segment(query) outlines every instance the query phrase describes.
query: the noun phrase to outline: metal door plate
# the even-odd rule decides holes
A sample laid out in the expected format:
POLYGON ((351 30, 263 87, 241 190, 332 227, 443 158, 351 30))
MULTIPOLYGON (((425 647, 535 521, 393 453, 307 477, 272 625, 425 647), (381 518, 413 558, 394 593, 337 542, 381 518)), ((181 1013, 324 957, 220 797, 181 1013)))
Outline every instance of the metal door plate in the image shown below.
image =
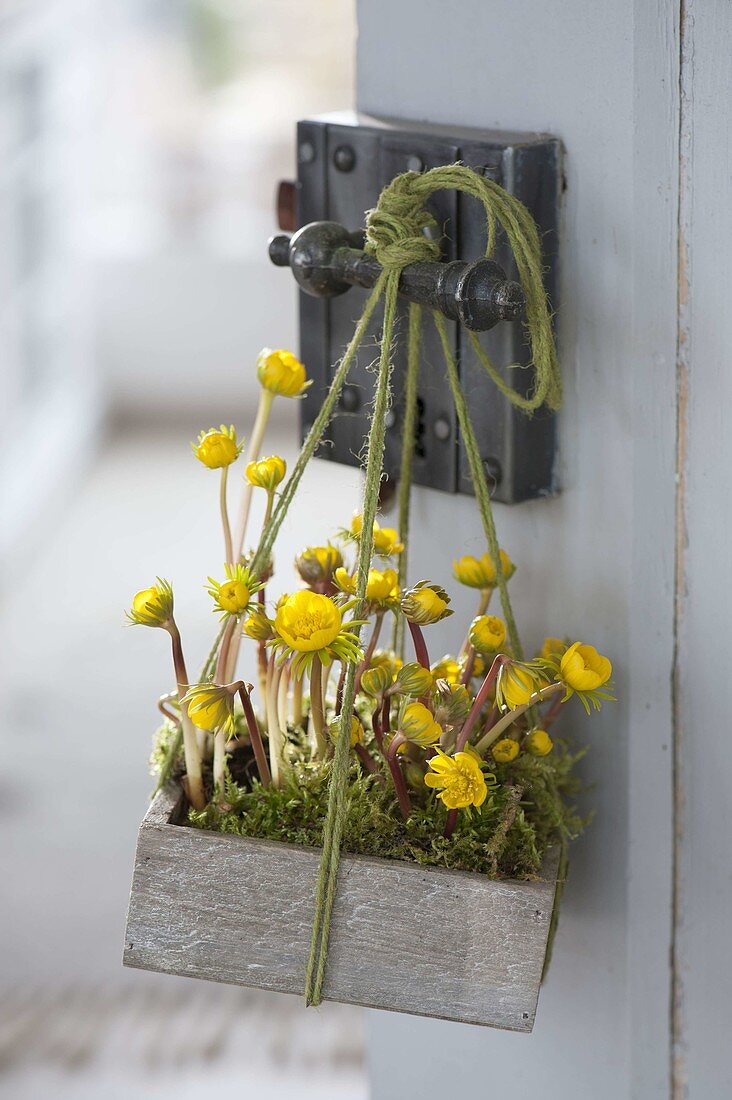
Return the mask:
MULTIPOLYGON (((375 205, 382 188, 403 170, 418 171, 459 161, 481 171, 522 200, 537 221, 543 239, 545 276, 552 309, 557 310, 557 230, 562 151, 558 140, 549 136, 491 132, 386 122, 348 113, 301 121, 298 125, 298 227, 319 220, 337 221, 353 231, 363 227, 364 212, 375 205)), ((515 408, 501 395, 476 361, 467 335, 451 322, 447 324, 459 358, 461 375, 486 468, 495 487, 494 500, 510 503, 554 494, 556 417, 543 408, 530 418, 515 408)), ((419 428, 414 467, 414 482, 448 492, 473 492, 434 327, 428 322, 423 333, 419 428)), ((302 404, 302 430, 306 433, 329 387, 335 367, 349 341, 367 292, 355 287, 340 297, 321 299, 300 293, 301 355, 314 382, 302 404)), ((369 370, 376 357, 381 315, 374 318, 373 333, 360 350, 319 457, 358 466, 369 425, 373 376, 369 370)), ((445 233, 443 259, 477 259, 485 249, 484 213, 477 200, 451 192, 439 192, 430 203, 445 233)), ((504 375, 516 389, 529 389, 533 372, 507 369, 509 365, 528 365, 531 357, 521 322, 502 322, 480 338, 495 364, 505 364, 504 375)), ((393 407, 387 434, 385 468, 390 477, 398 478, 405 346, 399 338, 394 350, 393 407)), ((495 257, 512 280, 518 276, 506 240, 499 241, 495 257)), ((404 333, 406 306, 400 304, 400 330, 404 333)))

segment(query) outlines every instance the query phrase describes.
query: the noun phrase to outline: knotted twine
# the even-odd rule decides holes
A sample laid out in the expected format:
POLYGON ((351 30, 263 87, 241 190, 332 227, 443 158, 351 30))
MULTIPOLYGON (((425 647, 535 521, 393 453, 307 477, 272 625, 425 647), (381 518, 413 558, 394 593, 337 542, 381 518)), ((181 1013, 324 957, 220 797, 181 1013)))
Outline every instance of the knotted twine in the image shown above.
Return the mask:
MULTIPOLYGON (((386 416, 390 401, 391 352, 401 270, 410 263, 439 259, 440 244, 429 236, 438 226, 424 204, 435 191, 452 188, 480 200, 486 214, 487 256, 493 255, 499 226, 508 239, 526 298, 526 321, 535 378, 533 389, 526 397, 505 381, 474 334, 470 333, 477 360, 509 401, 529 414, 543 404, 555 410, 561 402, 561 385, 546 293, 542 278, 540 241, 536 225, 523 204, 492 181, 457 163, 425 172, 399 175, 381 192, 376 208, 367 214, 366 248, 379 262, 383 271, 366 301, 363 312, 264 533, 250 568, 256 574, 263 570, 303 474, 321 440, 334 411, 347 376, 380 299, 384 298, 384 316, 371 426, 368 441, 362 511, 363 520, 358 552, 355 619, 361 619, 366 609, 366 589, 373 550, 373 529, 382 474, 386 416)), ((346 817, 351 723, 355 698, 356 665, 347 665, 338 735, 331 770, 305 990, 306 1003, 314 1005, 321 1003, 331 920, 336 893, 341 844, 346 817)), ((521 659, 522 650, 503 572, 488 483, 444 319, 436 310, 432 313, 445 359, 450 386, 513 652, 521 659)), ((399 530, 406 547, 408 543, 411 476, 415 438, 422 307, 411 305, 409 311, 407 368, 399 498, 399 530)), ((400 560, 400 586, 406 579, 406 548, 400 560)))

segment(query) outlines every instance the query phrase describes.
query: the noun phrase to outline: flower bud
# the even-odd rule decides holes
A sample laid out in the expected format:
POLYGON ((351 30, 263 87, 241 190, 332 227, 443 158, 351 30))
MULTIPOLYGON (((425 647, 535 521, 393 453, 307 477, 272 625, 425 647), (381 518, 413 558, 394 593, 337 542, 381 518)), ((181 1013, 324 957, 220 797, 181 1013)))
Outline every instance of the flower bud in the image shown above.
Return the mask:
POLYGON ((510 662, 502 667, 499 673, 496 692, 496 698, 499 705, 503 709, 512 709, 529 703, 533 695, 541 688, 543 681, 536 671, 526 665, 510 662))
POLYGON ((518 742, 512 738, 502 738, 495 743, 492 748, 492 754, 497 763, 510 763, 519 755, 520 749, 518 742))
POLYGON ((439 740, 443 732, 430 710, 420 702, 414 702, 407 705, 402 712, 398 730, 409 741, 422 747, 426 747, 436 744, 439 740))
POLYGON ((325 546, 306 547, 295 559, 295 566, 303 581, 310 585, 330 581, 335 571, 343 565, 342 553, 335 547, 329 544, 325 546))
POLYGON ((539 655, 543 659, 548 660, 554 658, 561 658, 567 648, 566 644, 562 639, 550 637, 544 639, 539 655))
POLYGON ((500 618, 490 615, 483 615, 474 619, 469 630, 469 642, 479 653, 495 653, 503 646, 506 636, 506 626, 500 618))
POLYGON ((542 757, 548 755, 552 750, 553 746, 553 742, 547 731, 540 729, 535 729, 528 734, 525 741, 526 750, 531 754, 538 757, 542 757))
POLYGON ((453 613, 448 607, 450 599, 444 589, 427 581, 420 581, 417 585, 406 591, 401 600, 401 609, 407 619, 419 625, 425 625, 438 622, 453 613))
POLYGON ((612 666, 609 659, 600 654, 593 646, 576 642, 565 651, 560 662, 559 676, 569 689, 580 692, 596 690, 608 681, 612 673, 612 666))
POLYGON ((263 388, 276 395, 291 397, 299 397, 310 384, 306 378, 306 371, 304 365, 290 352, 282 349, 274 350, 264 348, 259 354, 256 365, 258 378, 263 388))
MULTIPOLYGON (((486 552, 479 558, 468 556, 461 557, 453 562, 453 574, 458 581, 466 586, 481 589, 495 588, 497 581, 496 569, 490 554, 486 552)), ((502 570, 505 580, 509 579, 515 571, 515 566, 504 551, 500 549, 500 557, 502 570)))
POLYGON ((222 730, 232 734, 234 727, 234 695, 229 687, 206 683, 191 687, 182 700, 194 725, 204 730, 215 732, 222 730))
POLYGON ((407 663, 399 670, 394 688, 397 693, 416 697, 426 695, 433 686, 432 672, 417 663, 407 663))
POLYGON ((469 712, 472 704, 471 695, 463 684, 450 684, 441 680, 436 686, 433 696, 433 700, 435 712, 435 720, 444 727, 452 727, 462 724, 469 712))
POLYGON ((172 586, 165 580, 157 577, 157 584, 136 593, 133 599, 131 610, 127 612, 127 618, 132 624, 154 627, 166 627, 171 621, 173 617, 173 593, 172 586))
POLYGON ((250 484, 264 489, 271 492, 278 486, 285 477, 286 469, 286 463, 284 459, 275 455, 248 463, 245 470, 245 475, 250 484))
POLYGON ((404 549, 404 544, 399 541, 399 537, 397 531, 392 528, 381 528, 378 523, 374 523, 374 553, 384 557, 390 557, 402 553, 404 549))
POLYGON ((200 433, 197 443, 191 445, 195 455, 205 466, 211 469, 223 468, 232 464, 237 458, 241 450, 241 445, 237 443, 236 432, 233 425, 228 428, 222 424, 220 429, 212 429, 200 433))
POLYGON ((388 666, 382 665, 371 667, 365 670, 361 678, 360 690, 365 694, 375 698, 381 695, 392 683, 393 678, 391 671, 388 666))
POLYGON ((247 636, 255 640, 263 642, 270 640, 274 635, 273 623, 268 617, 263 608, 258 606, 254 608, 242 624, 242 632, 247 636))
MULTIPOLYGON (((351 724, 350 745, 353 747, 364 742, 364 729, 360 721, 356 715, 351 716, 351 724)), ((330 722, 328 728, 331 739, 335 742, 340 735, 341 725, 341 718, 339 715, 330 722)))
POLYGON ((460 680, 461 669, 459 664, 451 655, 445 655, 431 667, 434 684, 440 679, 447 681, 450 684, 458 683, 460 680))

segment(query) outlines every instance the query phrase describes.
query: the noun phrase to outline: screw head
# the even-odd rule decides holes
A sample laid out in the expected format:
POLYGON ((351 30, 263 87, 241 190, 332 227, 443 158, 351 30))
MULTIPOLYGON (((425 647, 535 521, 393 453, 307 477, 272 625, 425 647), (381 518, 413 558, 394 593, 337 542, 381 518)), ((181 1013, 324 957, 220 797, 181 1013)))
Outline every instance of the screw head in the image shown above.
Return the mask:
POLYGON ((433 433, 437 440, 443 442, 448 440, 452 433, 451 425, 448 419, 444 416, 440 416, 434 421, 432 429, 433 433))
POLYGON ((304 141, 300 143, 298 151, 298 156, 301 163, 306 164, 312 163, 315 159, 316 152, 314 144, 309 141, 304 141))
POLYGON ((347 412, 356 412, 360 406, 360 393, 358 387, 351 385, 345 385, 341 394, 340 401, 341 407, 347 412))
POLYGON ((499 485, 502 479, 502 469, 500 461, 494 456, 489 456, 483 459, 483 466, 488 480, 493 482, 495 486, 499 485))
POLYGON ((352 147, 348 145, 341 145, 336 148, 333 155, 333 162, 336 169, 342 172, 350 172, 355 165, 356 160, 356 156, 352 147))
POLYGON ((406 163, 407 170, 416 173, 422 172, 424 168, 424 161, 418 154, 413 154, 408 157, 406 163))

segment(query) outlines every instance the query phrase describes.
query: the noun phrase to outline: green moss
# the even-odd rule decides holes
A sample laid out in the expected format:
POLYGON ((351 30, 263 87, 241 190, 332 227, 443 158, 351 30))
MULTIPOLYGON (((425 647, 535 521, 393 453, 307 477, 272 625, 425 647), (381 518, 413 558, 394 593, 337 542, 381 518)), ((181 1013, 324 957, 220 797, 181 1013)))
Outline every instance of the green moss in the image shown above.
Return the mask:
MULTIPOLYGON (((538 873, 545 851, 557 842, 563 846, 580 832, 584 824, 571 803, 580 786, 572 770, 580 754, 571 754, 565 745, 558 742, 551 756, 541 759, 522 754, 514 763, 493 768, 499 783, 479 811, 461 812, 452 838, 446 841, 442 835, 447 810, 426 787, 410 791, 414 810, 406 823, 401 819, 388 772, 380 776, 366 775, 355 762, 350 773, 348 811, 342 848, 347 852, 481 873, 494 877, 531 878, 538 873), (521 792, 519 804, 516 798, 517 787, 521 792)), ((228 779, 221 805, 211 804, 203 811, 188 813, 191 825, 225 833, 282 841, 309 847, 320 847, 325 814, 330 765, 295 763, 291 781, 284 788, 264 790, 256 781, 253 787, 228 779)))

